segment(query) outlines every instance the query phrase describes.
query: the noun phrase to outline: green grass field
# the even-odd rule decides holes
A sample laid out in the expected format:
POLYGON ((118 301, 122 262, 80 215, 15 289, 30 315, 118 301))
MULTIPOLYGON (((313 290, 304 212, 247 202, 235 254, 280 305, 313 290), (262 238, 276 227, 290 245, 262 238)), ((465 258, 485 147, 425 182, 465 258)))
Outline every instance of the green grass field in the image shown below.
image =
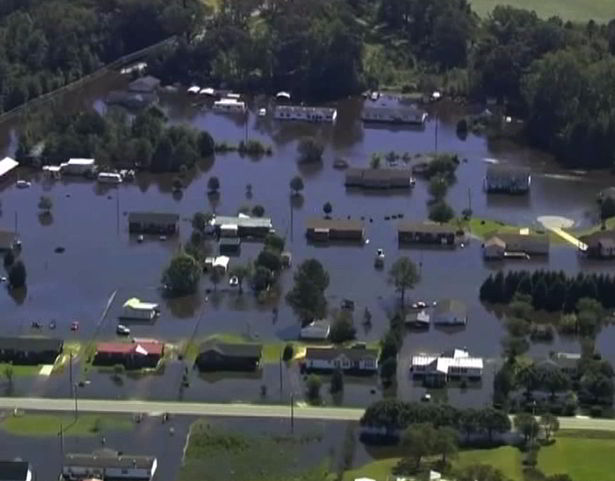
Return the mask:
POLYGON ((606 23, 615 16, 615 1, 611 0, 471 0, 471 4, 473 9, 482 16, 486 16, 492 11, 494 7, 500 4, 507 4, 512 6, 536 11, 539 16, 546 18, 557 14, 561 19, 575 21, 586 22, 593 18, 596 22, 606 23))
POLYGON ((87 414, 79 415, 76 421, 72 415, 27 414, 20 416, 8 416, 0 421, 0 429, 12 435, 24 436, 43 437, 57 436, 62 426, 67 436, 94 436, 100 433, 110 431, 128 431, 133 429, 134 423, 129 416, 114 416, 87 414))

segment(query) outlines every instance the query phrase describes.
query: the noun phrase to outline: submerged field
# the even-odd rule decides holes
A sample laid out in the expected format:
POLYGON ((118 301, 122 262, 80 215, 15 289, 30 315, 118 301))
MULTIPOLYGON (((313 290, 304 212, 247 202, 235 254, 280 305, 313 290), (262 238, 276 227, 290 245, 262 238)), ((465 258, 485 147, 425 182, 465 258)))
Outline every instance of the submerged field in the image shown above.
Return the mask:
POLYGON ((492 11, 495 6, 505 4, 520 8, 531 10, 535 10, 539 16, 546 18, 556 15, 565 20, 586 22, 591 19, 601 23, 607 23, 610 19, 615 18, 615 2, 611 0, 499 0, 471 0, 471 4, 473 9, 482 16, 486 16, 492 11))

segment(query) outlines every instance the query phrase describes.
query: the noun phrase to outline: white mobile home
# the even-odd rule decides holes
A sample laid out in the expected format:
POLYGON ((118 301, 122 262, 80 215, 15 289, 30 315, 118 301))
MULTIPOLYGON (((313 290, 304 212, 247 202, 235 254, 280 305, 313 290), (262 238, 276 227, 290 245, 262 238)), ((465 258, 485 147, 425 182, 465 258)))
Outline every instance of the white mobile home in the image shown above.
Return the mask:
POLYGON ((150 320, 154 319, 160 313, 159 304, 144 302, 136 298, 130 298, 123 305, 121 318, 129 319, 150 320))
POLYGON ((246 113, 246 103, 235 98, 222 98, 222 99, 215 101, 213 105, 213 110, 215 111, 227 113, 246 113))
POLYGON ((150 481, 154 476, 157 470, 158 463, 156 457, 124 455, 111 450, 101 450, 90 454, 67 454, 63 460, 62 479, 69 481, 79 481, 87 479, 101 479, 150 481))
POLYGON ((431 355, 421 355, 413 356, 411 360, 410 372, 414 378, 423 378, 427 383, 444 384, 450 380, 461 379, 479 380, 482 376, 484 363, 482 358, 471 357, 467 350, 455 349, 435 356, 431 355))
POLYGON ((113 184, 118 184, 122 182, 122 177, 119 173, 109 172, 100 172, 97 177, 97 181, 100 183, 113 184))
POLYGON ((308 347, 306 351, 304 367, 308 370, 331 371, 338 369, 345 371, 349 371, 367 373, 371 374, 377 372, 378 368, 378 350, 355 347, 353 348, 324 348, 308 347))
POLYGON ((93 173, 95 168, 95 163, 94 159, 88 158, 72 158, 67 162, 61 164, 61 169, 63 174, 74 175, 85 175, 93 173))

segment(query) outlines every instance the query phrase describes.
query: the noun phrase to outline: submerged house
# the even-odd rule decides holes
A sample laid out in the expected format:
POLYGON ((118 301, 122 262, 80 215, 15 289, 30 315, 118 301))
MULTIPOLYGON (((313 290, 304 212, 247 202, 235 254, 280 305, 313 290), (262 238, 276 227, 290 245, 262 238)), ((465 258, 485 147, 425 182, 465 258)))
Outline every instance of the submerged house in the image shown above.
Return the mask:
POLYGON ((453 226, 428 222, 418 222, 404 221, 399 223, 398 228, 398 240, 400 244, 425 244, 447 246, 455 246, 458 232, 453 226))
POLYGON ((108 449, 104 449, 88 454, 67 453, 63 459, 61 480, 70 481, 80 481, 94 479, 105 481, 121 481, 125 480, 144 481, 151 481, 156 473, 158 465, 157 458, 149 456, 130 455, 124 454, 108 449))
POLYGON ((2 460, 0 463, 0 481, 34 481, 34 475, 30 463, 23 461, 16 461, 2 460))
POLYGON ((378 371, 378 357, 379 353, 377 349, 368 349, 361 346, 357 346, 350 348, 307 347, 306 352, 304 366, 305 370, 326 371, 332 371, 338 369, 345 371, 372 374, 378 371))
POLYGON ((356 241, 361 242, 364 236, 364 226, 362 221, 349 219, 334 219, 312 218, 306 222, 306 235, 309 240, 316 241, 356 241))
POLYGON ((345 174, 345 187, 355 187, 369 189, 382 189, 409 188, 413 186, 415 182, 411 170, 407 169, 381 168, 376 169, 368 168, 348 168, 345 174))
POLYGON ((335 108, 327 107, 314 107, 304 106, 282 105, 276 105, 274 112, 274 118, 277 120, 300 120, 312 122, 323 122, 334 123, 337 117, 337 111, 335 108))
POLYGON ((128 217, 129 227, 129 232, 139 234, 157 234, 172 235, 178 232, 179 215, 172 213, 150 212, 131 212, 128 217))
POLYGON ((484 181, 485 190, 489 193, 498 193, 521 194, 529 192, 531 181, 531 172, 529 168, 497 164, 488 166, 486 175, 484 181))
POLYGON ((480 380, 482 376, 484 364, 482 358, 474 357, 470 356, 468 351, 460 349, 455 349, 435 356, 429 355, 419 355, 411 357, 410 372, 413 378, 419 378, 424 380, 425 384, 432 385, 442 385, 452 380, 468 379, 469 380, 480 380))
POLYGON ((300 335, 300 339, 313 340, 325 340, 328 338, 330 331, 330 323, 325 320, 321 320, 317 321, 313 321, 309 324, 301 328, 300 335))
POLYGON ((417 328, 428 328, 431 322, 431 318, 429 314, 425 309, 415 310, 417 311, 410 312, 404 317, 404 322, 407 326, 417 328))
POLYGON ((257 344, 239 343, 233 344, 208 341, 204 343, 200 346, 199 353, 195 360, 195 364, 200 371, 253 371, 260 367, 260 362, 262 354, 262 344, 257 344))
POLYGON ((54 364, 58 356, 62 353, 64 341, 60 339, 39 337, 2 337, 0 340, 0 362, 8 362, 21 365, 54 364))
POLYGON ((462 326, 467 324, 468 320, 468 310, 466 305, 460 301, 452 299, 446 299, 439 302, 433 311, 433 321, 434 325, 449 326, 462 326))
POLYGON ((143 93, 153 93, 157 91, 160 86, 161 82, 158 78, 149 75, 147 76, 141 77, 129 83, 128 88, 128 92, 143 93))
POLYGON ((5 231, 0 231, 0 252, 4 252, 9 251, 16 247, 18 244, 18 236, 15 232, 5 231))
POLYGON ((105 342, 97 344, 94 360, 94 365, 104 365, 108 366, 117 365, 122 365, 127 369, 155 368, 164 354, 164 343, 156 340, 150 339, 139 340, 135 339, 132 343, 111 343, 105 342))
POLYGON ((550 243, 548 234, 531 234, 507 233, 499 233, 487 239, 483 246, 483 254, 486 259, 502 259, 506 257, 517 257, 521 254, 528 257, 533 256, 547 256, 549 252, 550 243))
POLYGON ((610 259, 615 258, 615 230, 606 230, 602 231, 598 231, 588 235, 579 238, 580 241, 588 247, 585 253, 588 257, 599 259, 610 259))
POLYGON ((367 123, 372 122, 377 122, 423 126, 429 115, 414 103, 403 102, 403 99, 393 96, 383 95, 373 99, 366 99, 364 102, 361 117, 362 121, 367 123))
POLYGON ((130 298, 123 304, 120 318, 127 319, 146 320, 148 321, 152 320, 159 315, 160 311, 158 303, 144 302, 137 298, 130 298))
POLYGON ((250 237, 263 238, 273 231, 272 219, 265 217, 251 217, 243 215, 238 216, 216 216, 210 221, 210 225, 214 228, 218 236, 223 237, 250 237))

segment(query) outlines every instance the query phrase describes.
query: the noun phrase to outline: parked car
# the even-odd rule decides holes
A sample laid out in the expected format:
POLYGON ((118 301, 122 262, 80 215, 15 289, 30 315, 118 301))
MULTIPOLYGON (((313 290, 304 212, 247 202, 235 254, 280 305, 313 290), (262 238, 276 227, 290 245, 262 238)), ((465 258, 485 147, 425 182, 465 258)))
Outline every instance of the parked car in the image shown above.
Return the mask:
POLYGON ((23 189, 28 188, 31 186, 31 182, 23 180, 18 180, 16 183, 17 188, 23 189))
POLYGON ((116 333, 119 335, 127 336, 130 335, 130 331, 131 332, 129 328, 122 324, 118 324, 116 329, 116 333))
POLYGON ((239 284, 239 280, 237 276, 231 276, 229 280, 229 286, 234 287, 238 286, 239 284))

